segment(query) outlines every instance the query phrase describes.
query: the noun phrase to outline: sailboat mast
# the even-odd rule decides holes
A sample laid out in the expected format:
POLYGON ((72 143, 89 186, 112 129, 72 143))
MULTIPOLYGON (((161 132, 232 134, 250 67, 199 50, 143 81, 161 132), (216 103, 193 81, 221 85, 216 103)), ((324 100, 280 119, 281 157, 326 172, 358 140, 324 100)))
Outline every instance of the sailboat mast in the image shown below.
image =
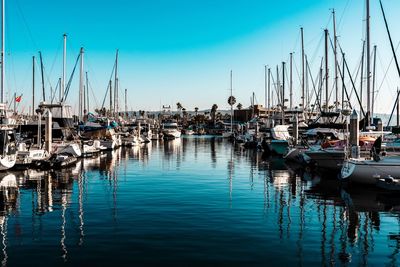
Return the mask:
POLYGON ((272 69, 268 68, 268 112, 270 112, 271 104, 271 97, 270 86, 271 74, 271 70, 272 69))
POLYGON ((268 92, 267 85, 267 67, 268 66, 264 65, 264 90, 265 100, 264 105, 266 109, 267 107, 268 97, 267 90, 268 92))
MULTIPOLYGON (((322 97, 323 83, 323 74, 322 61, 321 63, 319 77, 320 81, 318 94, 319 96, 319 106, 322 107, 322 101, 323 95, 322 97)), ((322 108, 321 109, 322 111, 322 108)))
POLYGON ((366 0, 366 26, 367 34, 366 32, 367 46, 367 58, 366 56, 367 64, 367 118, 366 125, 369 126, 370 124, 370 104, 371 100, 370 99, 371 95, 370 88, 370 62, 370 11, 369 0, 366 0))
POLYGON ((127 114, 128 110, 127 103, 127 89, 125 89, 125 114, 126 118, 128 118, 127 114))
MULTIPOLYGON (((309 85, 308 78, 309 74, 308 73, 309 71, 307 67, 305 69, 305 102, 305 106, 303 108, 303 113, 305 117, 307 116, 307 112, 308 112, 306 107, 308 107, 310 100, 309 101, 310 96, 309 91, 309 85)), ((305 56, 305 66, 309 65, 308 64, 307 56, 305 56)))
POLYGON ((277 79, 276 84, 276 89, 277 101, 277 105, 279 105, 280 99, 280 89, 281 87, 279 77, 279 67, 277 64, 276 69, 276 74, 277 76, 276 81, 277 79))
POLYGON ((363 96, 363 78, 364 68, 364 64, 365 58, 364 60, 365 52, 365 46, 366 42, 364 41, 363 40, 363 45, 361 61, 361 65, 360 80, 360 110, 364 108, 362 108, 363 96))
POLYGON ((328 63, 328 30, 326 29, 324 30, 325 34, 325 95, 326 99, 325 100, 326 104, 325 111, 328 112, 329 108, 329 103, 328 105, 329 99, 329 85, 328 81, 329 76, 328 63))
POLYGON ((84 93, 84 55, 84 51, 83 47, 81 47, 80 52, 80 71, 79 90, 79 121, 83 121, 83 111, 84 93))
POLYGON ((397 101, 396 99, 397 105, 397 121, 396 126, 399 127, 400 127, 400 110, 399 95, 399 89, 397 86, 397 101))
MULTIPOLYGON (((44 68, 43 64, 42 55, 40 51, 39 50, 40 63, 41 71, 41 75, 42 91, 42 96, 43 100, 41 101, 46 101, 45 95, 45 91, 44 74, 44 68)), ((60 85, 61 87, 61 82, 60 85)))
POLYGON ((293 98, 292 99, 293 95, 293 90, 292 85, 293 87, 292 69, 292 63, 293 53, 290 53, 290 79, 289 83, 290 93, 290 110, 292 110, 293 106, 292 102, 293 98))
POLYGON ((88 76, 88 72, 84 73, 86 74, 86 95, 87 101, 86 104, 87 102, 86 108, 88 113, 90 109, 90 105, 89 102, 90 104, 89 98, 90 100, 89 95, 89 87, 88 76))
POLYGON ((374 55, 373 70, 373 74, 372 89, 371 96, 372 94, 371 103, 371 121, 373 120, 374 110, 374 101, 375 87, 376 79, 375 81, 376 75, 376 51, 377 47, 378 46, 374 45, 374 55))
POLYGON ((1 3, 2 20, 1 21, 1 51, 0 55, 1 65, 1 79, 0 83, 1 93, 0 92, 1 99, 1 103, 4 103, 4 95, 5 75, 5 0, 2 0, 1 3))
POLYGON ((301 51, 302 57, 302 93, 301 100, 302 98, 301 106, 302 104, 302 109, 305 110, 305 61, 304 44, 304 36, 303 29, 302 27, 300 28, 301 32, 301 47, 302 53, 301 51))
POLYGON ((83 85, 83 113, 84 115, 87 111, 87 109, 86 102, 87 104, 86 99, 87 101, 86 92, 86 85, 83 85))
POLYGON ((113 112, 113 101, 112 94, 113 96, 112 89, 112 81, 110 78, 109 84, 110 100, 110 114, 108 115, 112 116, 113 112))
POLYGON ((114 113, 115 117, 117 117, 118 107, 118 54, 119 52, 117 48, 116 53, 115 65, 114 82, 114 113))
POLYGON ((281 90, 282 98, 282 112, 285 108, 285 62, 282 62, 282 92, 281 90))
MULTIPOLYGON (((230 96, 232 100, 233 98, 233 78, 232 69, 230 72, 230 96)), ((231 118, 230 122, 231 133, 233 133, 233 104, 232 102, 230 103, 231 109, 231 113, 230 120, 231 118)))
POLYGON ((32 118, 35 114, 35 56, 33 56, 32 59, 32 118))
POLYGON ((285 92, 285 62, 282 62, 282 125, 286 124, 285 123, 285 92))
POLYGON ((334 57, 335 65, 334 63, 335 69, 335 107, 337 111, 338 109, 338 96, 339 92, 338 91, 338 71, 337 52, 337 43, 336 24, 336 20, 335 11, 334 8, 332 12, 333 16, 333 22, 334 40, 334 57))
POLYGON ((342 52, 342 61, 343 59, 342 66, 342 93, 341 108, 343 111, 344 107, 344 99, 345 95, 344 97, 345 91, 345 54, 346 53, 342 52))
POLYGON ((255 115, 255 94, 253 91, 252 96, 252 117, 256 116, 255 115))
POLYGON ((66 78, 66 50, 67 40, 67 36, 65 33, 63 36, 63 62, 62 75, 60 87, 60 97, 59 95, 60 101, 64 101, 65 82, 66 78))

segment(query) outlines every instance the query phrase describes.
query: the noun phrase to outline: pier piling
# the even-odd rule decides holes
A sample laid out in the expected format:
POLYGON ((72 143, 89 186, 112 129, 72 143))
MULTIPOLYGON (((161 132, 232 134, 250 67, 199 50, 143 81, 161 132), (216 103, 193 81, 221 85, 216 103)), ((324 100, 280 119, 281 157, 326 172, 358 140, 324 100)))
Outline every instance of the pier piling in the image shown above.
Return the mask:
POLYGON ((360 154, 359 141, 359 122, 358 113, 354 109, 352 113, 350 116, 350 137, 351 153, 351 157, 354 158, 359 158, 360 154))

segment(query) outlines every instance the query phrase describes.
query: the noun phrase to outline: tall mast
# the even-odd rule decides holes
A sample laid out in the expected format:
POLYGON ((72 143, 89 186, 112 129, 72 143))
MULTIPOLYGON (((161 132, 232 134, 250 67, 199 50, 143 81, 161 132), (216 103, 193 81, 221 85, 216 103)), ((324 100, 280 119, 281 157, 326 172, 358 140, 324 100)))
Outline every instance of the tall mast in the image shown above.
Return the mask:
POLYGON ((320 78, 319 93, 318 92, 319 96, 319 106, 322 107, 322 98, 323 82, 323 74, 322 61, 321 63, 319 77, 320 78))
POLYGON ((276 72, 277 76, 276 81, 277 79, 276 83, 276 87, 277 101, 277 105, 279 104, 280 98, 280 89, 281 87, 279 79, 279 67, 277 64, 276 68, 276 72))
MULTIPOLYGON (((230 72, 230 97, 233 98, 233 80, 232 69, 230 72)), ((230 104, 231 108, 231 118, 230 123, 231 121, 231 133, 233 133, 233 106, 234 105, 230 104)))
POLYGON ((114 82, 114 110, 115 116, 117 116, 116 114, 118 111, 118 54, 119 52, 117 48, 116 53, 115 65, 114 82))
POLYGON ((32 118, 35 114, 35 56, 33 56, 32 59, 32 118))
POLYGON ((285 123, 285 62, 282 62, 282 125, 286 124, 285 123))
POLYGON ((113 112, 113 101, 112 94, 113 96, 112 91, 112 81, 110 78, 109 84, 110 100, 110 116, 112 116, 113 112))
POLYGON ((360 110, 362 110, 363 94, 363 81, 364 65, 365 48, 365 41, 363 41, 363 45, 361 61, 360 84, 360 110))
POLYGON ((86 103, 87 98, 86 93, 87 92, 86 88, 86 84, 84 85, 83 86, 83 114, 84 116, 87 111, 87 107, 86 105, 87 101, 86 103))
POLYGON ((1 50, 0 54, 1 68, 1 79, 0 83, 1 91, 0 95, 1 97, 1 103, 3 103, 5 102, 4 95, 5 75, 5 0, 2 0, 1 5, 2 18, 1 23, 1 50))
POLYGON ((309 89, 308 74, 308 70, 307 65, 308 67, 308 60, 306 55, 305 58, 305 67, 306 65, 305 72, 305 102, 305 106, 303 107, 303 113, 306 117, 308 110, 307 112, 306 105, 308 108, 309 100, 309 89), (304 112, 305 110, 306 112, 305 114, 304 112))
POLYGON ((266 109, 268 105, 267 102, 268 104, 268 95, 267 90, 268 92, 267 83, 267 67, 268 66, 264 65, 264 90, 265 100, 264 105, 266 109))
POLYGON ((370 88, 370 62, 370 13, 369 0, 366 0, 366 26, 367 34, 366 32, 367 46, 367 94, 367 120, 366 125, 369 126, 370 124, 370 104, 371 100, 370 99, 371 95, 370 88))
POLYGON ((329 108, 328 102, 329 100, 329 85, 328 80, 329 76, 328 63, 328 30, 326 29, 324 30, 325 34, 325 95, 326 99, 325 100, 326 104, 325 111, 328 112, 329 108))
POLYGON ((125 113, 126 119, 128 117, 127 114, 128 110, 127 103, 127 89, 125 89, 125 113))
POLYGON ((89 87, 88 76, 88 72, 84 73, 86 74, 86 105, 87 113, 88 113, 90 109, 89 100, 89 87))
POLYGON ((397 105, 397 113, 396 111, 397 117, 397 121, 396 126, 399 127, 400 127, 400 110, 399 95, 399 89, 397 86, 397 101, 396 99, 397 105))
POLYGON ((375 81, 376 75, 376 51, 377 47, 378 46, 374 45, 374 55, 373 70, 373 74, 372 89, 371 96, 372 94, 371 101, 371 120, 373 119, 374 109, 374 99, 375 89, 375 85, 376 79, 375 81))
POLYGON ((252 96, 252 113, 253 113, 252 117, 256 116, 255 115, 255 94, 253 91, 252 96))
POLYGON ((270 111, 271 105, 271 97, 270 86, 271 70, 272 69, 268 68, 268 112, 270 111))
POLYGON ((334 57, 335 65, 334 63, 335 69, 335 107, 337 111, 338 109, 338 93, 339 95, 338 88, 338 72, 337 53, 337 43, 336 24, 336 20, 335 11, 334 8, 332 12, 333 16, 333 22, 334 40, 334 57))
POLYGON ((65 81, 66 83, 66 52, 67 36, 65 33, 63 36, 63 60, 62 77, 60 87, 60 101, 64 101, 65 81))
POLYGON ((281 90, 282 98, 282 111, 284 110, 285 106, 285 62, 282 62, 282 92, 281 90))
POLYGON ((84 93, 84 57, 84 51, 83 47, 81 47, 80 52, 80 71, 79 90, 79 121, 83 121, 83 111, 84 93))
MULTIPOLYGON (((41 71, 41 75, 42 91, 42 101, 46 101, 45 95, 45 91, 44 74, 44 68, 43 64, 42 55, 40 51, 39 50, 40 63, 41 71)), ((61 82, 60 85, 61 87, 61 82)))
POLYGON ((342 61, 343 59, 342 66, 342 93, 341 108, 343 111, 344 107, 344 99, 345 95, 344 97, 345 91, 345 54, 346 53, 342 52, 342 61))
POLYGON ((301 105, 302 103, 302 108, 304 111, 305 107, 305 61, 304 44, 304 36, 303 29, 302 27, 300 28, 301 32, 301 45, 302 53, 301 51, 302 57, 302 94, 301 98, 302 100, 301 105))
POLYGON ((290 110, 292 110, 293 106, 292 101, 293 93, 292 89, 293 91, 292 85, 293 87, 292 71, 292 61, 293 53, 290 53, 290 79, 289 83, 290 93, 290 100, 289 98, 290 104, 290 110))

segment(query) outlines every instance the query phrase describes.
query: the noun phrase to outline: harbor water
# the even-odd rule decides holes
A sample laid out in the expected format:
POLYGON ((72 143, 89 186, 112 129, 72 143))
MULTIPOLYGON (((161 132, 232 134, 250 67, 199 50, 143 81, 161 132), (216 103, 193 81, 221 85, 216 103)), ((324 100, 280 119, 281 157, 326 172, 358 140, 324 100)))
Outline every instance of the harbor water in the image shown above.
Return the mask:
POLYGON ((267 159, 259 152, 233 146, 221 137, 185 137, 171 141, 161 141, 131 148, 123 148, 103 154, 96 158, 82 159, 72 168, 54 172, 27 171, 3 173, 0 225, 0 258, 3 266, 38 266, 42 264, 53 266, 149 266, 153 265, 174 266, 282 266, 345 265, 398 266, 400 259, 400 196, 373 188, 361 187, 345 187, 335 180, 296 171, 296 166, 286 166, 282 159, 267 159))

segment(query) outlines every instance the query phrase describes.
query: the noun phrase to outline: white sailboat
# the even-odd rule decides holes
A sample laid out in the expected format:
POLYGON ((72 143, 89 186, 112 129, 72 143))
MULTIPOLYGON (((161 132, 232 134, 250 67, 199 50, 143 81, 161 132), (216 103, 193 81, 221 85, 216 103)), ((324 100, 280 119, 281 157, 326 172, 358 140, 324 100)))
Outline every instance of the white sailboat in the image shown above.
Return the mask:
MULTIPOLYGON (((371 185, 375 185, 378 183, 382 185, 385 181, 396 180, 400 178, 400 156, 392 156, 380 157, 381 146, 382 142, 382 137, 379 137, 375 142, 371 151, 373 156, 372 159, 352 158, 345 160, 344 164, 341 171, 341 179, 356 183, 371 185)), ((369 0, 367 0, 366 5, 367 15, 366 13, 367 33, 367 55, 369 55, 369 0)), ((390 35, 382 3, 380 3, 383 16, 390 41, 391 41, 390 35)), ((368 97, 367 112, 369 115, 370 107, 369 80, 369 75, 367 81, 368 97)), ((397 61, 394 49, 392 44, 392 51, 397 63, 397 61)), ((367 61, 367 68, 369 68, 369 61, 367 61)), ((386 184, 383 186, 391 186, 386 184)))
POLYGON ((341 173, 341 179, 347 181, 362 184, 375 185, 379 179, 383 179, 389 177, 400 178, 400 156, 388 156, 378 160, 370 159, 371 160, 361 159, 363 158, 358 159, 352 158, 345 161, 342 168, 341 173))
POLYGON ((12 119, 10 115, 7 111, 7 103, 4 102, 4 96, 5 74, 5 33, 5 0, 2 0, 1 3, 2 16, 1 23, 2 30, 1 31, 1 45, 0 62, 1 66, 0 77, 1 75, 0 84, 0 95, 1 99, 0 108, 0 164, 0 170, 6 170, 11 168, 15 165, 16 159, 16 151, 15 130, 9 125, 15 124, 15 120, 12 119))

